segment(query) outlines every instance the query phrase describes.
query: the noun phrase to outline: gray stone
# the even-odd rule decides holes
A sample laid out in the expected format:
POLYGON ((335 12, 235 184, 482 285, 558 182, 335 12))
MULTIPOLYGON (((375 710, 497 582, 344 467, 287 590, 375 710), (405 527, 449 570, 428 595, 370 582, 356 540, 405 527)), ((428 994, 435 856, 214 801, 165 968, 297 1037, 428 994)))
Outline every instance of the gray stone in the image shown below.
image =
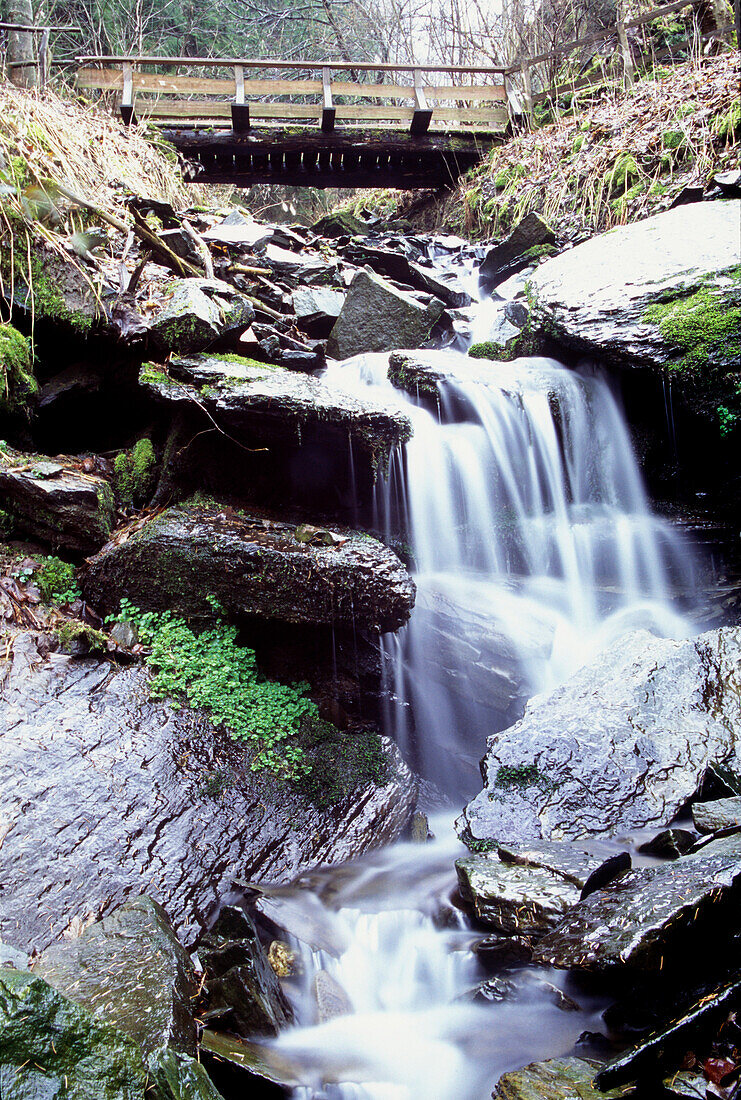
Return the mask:
POLYGON ((4 967, 11 966, 19 970, 25 970, 29 967, 31 960, 27 954, 19 949, 0 942, 0 967, 4 967))
MULTIPOLYGON (((615 859, 615 854, 605 850, 594 850, 587 846, 567 841, 542 841, 529 844, 514 844, 500 843, 497 847, 498 855, 504 862, 517 864, 523 866, 541 868, 558 875, 583 890, 595 876, 615 859)), ((625 859, 619 859, 620 866, 616 873, 620 873, 631 866, 630 855, 626 852, 621 854, 625 859)))
POLYGON ((293 310, 298 320, 298 327, 311 335, 327 336, 340 314, 345 300, 345 293, 326 287, 309 287, 301 286, 294 292, 292 302, 293 310))
POLYGON ((198 986, 192 961, 174 933, 164 910, 149 897, 142 896, 125 904, 103 919, 84 929, 78 937, 49 947, 34 964, 34 972, 65 996, 85 1008, 101 1021, 116 1027, 134 1039, 149 1060, 169 1047, 192 1056, 196 1054, 196 1025, 192 1009, 198 986))
POLYGON ((407 621, 414 603, 415 587, 407 571, 394 552, 375 539, 352 531, 335 530, 331 541, 298 541, 294 525, 247 514, 214 504, 195 504, 158 513, 123 540, 113 540, 86 563, 81 579, 85 597, 102 612, 114 611, 123 595, 146 610, 172 610, 188 616, 214 617, 210 600, 215 596, 229 615, 247 615, 284 622, 365 625, 376 631, 396 630, 407 621))
POLYGON ((704 834, 717 832, 724 829, 741 826, 741 797, 737 796, 709 802, 697 802, 692 805, 692 815, 695 826, 699 832, 704 834))
POLYGON ((623 365, 665 365, 682 352, 664 339, 656 324, 645 319, 646 310, 653 304, 692 293, 709 280, 717 285, 721 297, 732 293, 733 283, 728 277, 739 265, 739 225, 741 221, 741 199, 685 205, 597 236, 542 264, 530 278, 529 293, 533 323, 569 345, 623 365))
POLYGON ((370 271, 359 271, 351 283, 341 313, 328 339, 327 354, 336 359, 345 359, 364 352, 420 347, 429 339, 433 326, 443 313, 443 303, 434 298, 429 305, 422 304, 411 295, 395 288, 391 283, 370 271))
POLYGON ((249 301, 232 286, 219 280, 189 278, 172 281, 168 286, 169 296, 155 314, 149 326, 150 337, 162 351, 180 353, 198 351, 229 335, 237 335, 247 328, 254 318, 254 310, 249 301))
POLYGON ((620 833, 671 820, 696 791, 710 763, 738 765, 741 730, 741 629, 728 627, 687 640, 660 639, 642 630, 625 636, 552 693, 531 699, 520 722, 490 738, 483 768, 486 789, 467 805, 462 822, 473 838, 528 842, 620 833), (503 782, 503 777, 522 773, 521 783, 503 782))
POLYGON ((353 1006, 347 994, 340 984, 326 970, 318 970, 314 978, 314 991, 317 1005, 318 1019, 320 1024, 341 1016, 352 1014, 353 1006))
POLYGON ((312 232, 318 236, 333 239, 345 236, 362 235, 367 232, 367 223, 347 210, 333 212, 322 217, 310 227, 312 232))
POLYGON ((103 478, 83 473, 75 461, 66 457, 50 463, 39 456, 16 451, 6 445, 0 452, 0 494, 3 499, 3 508, 10 513, 19 529, 57 548, 88 553, 100 547, 109 537, 114 517, 114 499, 109 483, 103 478))
POLYGON ((0 826, 4 840, 0 849, 0 937, 11 945, 40 951, 77 923, 97 919, 143 889, 163 905, 182 941, 190 946, 217 900, 229 892, 236 878, 256 877, 268 882, 289 881, 310 867, 343 861, 390 842, 405 831, 416 801, 416 785, 394 749, 384 743, 390 772, 381 784, 359 778, 350 792, 323 810, 287 783, 250 770, 250 755, 197 711, 149 701, 147 672, 137 667, 118 668, 101 659, 75 660, 39 651, 38 638, 25 632, 7 639, 12 657, 1 668, 3 704, 0 710, 0 826))
POLYGON ((403 412, 366 397, 361 401, 357 396, 303 374, 247 359, 201 355, 171 360, 167 371, 147 364, 140 373, 140 383, 158 398, 182 409, 203 407, 226 429, 238 439, 244 436, 251 446, 288 439, 295 443, 307 429, 313 430, 326 447, 339 446, 346 455, 349 437, 357 451, 382 464, 392 449, 411 438, 411 423, 403 412))
POLYGON ((478 919, 500 932, 521 934, 542 933, 555 927, 569 909, 579 901, 580 891, 574 884, 548 870, 503 863, 496 855, 478 855, 459 859, 456 864, 461 897, 478 919))
POLYGON ((662 831, 649 841, 641 845, 639 849, 640 852, 660 858, 676 859, 685 854, 691 849, 698 838, 696 833, 682 829, 673 828, 662 831))
POLYGON ((537 944, 534 953, 535 961, 561 968, 600 971, 623 965, 650 970, 661 970, 666 959, 682 947, 689 929, 700 937, 704 922, 721 919, 724 907, 731 917, 735 906, 735 889, 741 878, 741 861, 719 855, 694 859, 683 858, 671 863, 631 871, 579 903, 565 917, 554 930, 537 944))
POLYGON ((482 288, 486 292, 533 263, 533 254, 549 247, 552 252, 555 241, 555 234, 539 215, 533 211, 526 215, 518 224, 506 240, 496 245, 488 251, 479 269, 479 281, 482 288))
POLYGON ((630 1095, 632 1088, 620 1087, 603 1092, 594 1085, 594 1078, 599 1068, 599 1063, 572 1057, 567 1057, 541 1062, 532 1063, 522 1069, 508 1072, 501 1077, 493 1094, 494 1100, 616 1100, 630 1095))

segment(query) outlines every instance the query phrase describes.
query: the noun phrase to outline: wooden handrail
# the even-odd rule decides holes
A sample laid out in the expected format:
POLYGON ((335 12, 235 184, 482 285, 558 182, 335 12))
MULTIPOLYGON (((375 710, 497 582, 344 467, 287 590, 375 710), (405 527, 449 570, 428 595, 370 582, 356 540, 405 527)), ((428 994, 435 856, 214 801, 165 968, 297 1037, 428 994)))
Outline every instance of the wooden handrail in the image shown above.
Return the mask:
POLYGON ((481 75, 504 74, 514 70, 501 66, 462 66, 458 65, 420 64, 331 61, 307 61, 268 59, 222 58, 163 57, 148 55, 79 55, 76 59, 80 65, 92 63, 109 64, 123 63, 155 65, 173 65, 195 67, 232 67, 236 64, 248 68, 298 69, 320 71, 326 68, 333 70, 351 70, 377 72, 430 72, 481 75))

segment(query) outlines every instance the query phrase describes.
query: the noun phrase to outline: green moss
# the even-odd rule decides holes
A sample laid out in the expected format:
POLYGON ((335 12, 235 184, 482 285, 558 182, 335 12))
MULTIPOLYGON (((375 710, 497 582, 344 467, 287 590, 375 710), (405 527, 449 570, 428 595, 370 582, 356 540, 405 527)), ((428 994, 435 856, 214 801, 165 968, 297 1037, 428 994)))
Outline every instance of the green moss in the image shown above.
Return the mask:
POLYGON ((343 733, 328 722, 315 718, 303 722, 299 740, 311 769, 295 783, 296 788, 322 809, 337 804, 354 791, 371 783, 379 785, 387 781, 389 776, 389 763, 379 735, 373 732, 343 733))
POLYGON ((48 556, 35 574, 34 579, 39 588, 43 600, 47 603, 61 605, 70 603, 79 598, 80 592, 76 580, 75 569, 73 565, 55 556, 48 556))
POLYGON ((711 129, 715 136, 727 143, 733 142, 737 134, 741 133, 741 98, 737 98, 732 102, 728 111, 715 117, 711 124, 711 129))
POLYGON ((668 130, 662 133, 661 138, 662 148, 673 151, 678 150, 686 145, 686 141, 684 131, 674 129, 668 130))
POLYGON ((27 412, 30 401, 39 390, 33 371, 31 352, 28 341, 14 328, 8 324, 0 324, 0 413, 10 413, 27 412))
POLYGON ((121 452, 114 460, 114 477, 117 497, 122 506, 129 508, 135 505, 144 503, 154 487, 156 460, 151 440, 142 437, 130 451, 121 452))
POLYGON ((64 622, 55 632, 59 641, 60 649, 66 652, 76 652, 82 647, 89 653, 103 653, 107 651, 109 638, 106 634, 79 620, 72 619, 64 622))
POLYGON ((30 306, 32 296, 34 310, 37 317, 64 324, 78 335, 83 337, 89 334, 94 324, 94 318, 81 310, 69 308, 57 284, 45 273, 42 260, 38 255, 34 255, 31 262, 30 275, 30 285, 27 292, 27 302, 30 306))
POLYGON ((604 176, 605 183, 609 191, 613 192, 628 189, 630 182, 638 177, 639 169, 635 158, 631 153, 624 152, 619 154, 611 169, 604 176))
POLYGON ((521 765, 503 765, 498 768, 495 779, 495 786, 504 787, 518 787, 523 788, 535 785, 546 788, 552 787, 552 781, 540 771, 536 764, 525 764, 521 765))
POLYGON ((576 154, 580 152, 585 143, 586 139, 583 134, 577 134, 573 141, 572 148, 573 153, 576 154))

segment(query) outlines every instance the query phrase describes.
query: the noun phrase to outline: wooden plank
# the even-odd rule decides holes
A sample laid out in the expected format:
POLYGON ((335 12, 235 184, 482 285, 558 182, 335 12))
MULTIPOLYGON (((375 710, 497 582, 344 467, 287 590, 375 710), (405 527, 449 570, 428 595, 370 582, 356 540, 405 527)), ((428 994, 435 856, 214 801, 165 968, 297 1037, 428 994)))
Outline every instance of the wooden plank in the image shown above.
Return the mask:
MULTIPOLYGON (((233 94, 235 83, 231 80, 170 76, 137 72, 134 76, 134 85, 137 90, 149 93, 174 94, 208 94, 229 96, 233 94)), ((244 80, 246 95, 300 95, 321 93, 322 87, 321 81, 299 80, 253 80, 244 80)), ((118 69, 79 69, 75 80, 78 86, 91 89, 113 90, 122 89, 122 71, 118 69)))
POLYGON ((444 152, 465 158, 479 155, 480 147, 491 145, 497 138, 491 137, 489 141, 467 131, 458 131, 448 134, 432 132, 420 137, 410 135, 406 129, 345 129, 325 134, 317 127, 300 130, 283 130, 264 127, 251 129, 248 135, 236 135, 227 129, 217 132, 189 132, 179 128, 164 130, 164 136, 179 147, 194 155, 206 154, 214 157, 265 154, 276 149, 276 142, 280 141, 280 148, 288 152, 313 150, 330 153, 352 150, 381 153, 396 152, 402 153, 411 152, 422 154, 444 152))
POLYGON ((425 90, 428 98, 436 101, 445 100, 460 100, 482 102, 506 102, 507 98, 506 90, 504 85, 465 86, 461 87, 452 85, 439 86, 427 84, 425 90))
POLYGON ((336 110, 333 105, 333 101, 331 83, 331 71, 326 67, 322 72, 323 98, 322 109, 321 128, 323 132, 329 132, 334 131, 336 115, 336 110))
POLYGON ((126 61, 138 64, 165 65, 177 65, 185 67, 232 67, 236 64, 242 64, 245 68, 290 69, 318 71, 325 67, 335 70, 348 70, 378 72, 400 72, 411 73, 415 71, 460 74, 502 75, 510 71, 510 67, 496 66, 470 66, 435 64, 430 65, 416 64, 409 65, 405 64, 327 60, 317 62, 273 59, 250 59, 239 57, 224 58, 204 57, 197 58, 177 56, 135 55, 78 55, 77 60, 80 65, 97 64, 120 64, 126 61))

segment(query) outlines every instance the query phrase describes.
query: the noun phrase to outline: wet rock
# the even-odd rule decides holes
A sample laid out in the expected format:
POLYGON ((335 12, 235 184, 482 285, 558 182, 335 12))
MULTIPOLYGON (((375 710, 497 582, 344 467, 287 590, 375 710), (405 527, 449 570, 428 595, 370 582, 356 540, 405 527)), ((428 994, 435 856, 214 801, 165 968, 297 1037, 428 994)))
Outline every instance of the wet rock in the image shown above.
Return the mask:
POLYGON ((399 248, 374 247, 364 242, 354 242, 343 250, 342 254, 356 264, 369 267, 378 275, 391 279, 408 287, 431 294, 453 309, 472 305, 472 298, 454 272, 435 270, 423 266, 402 253, 399 248))
POLYGON ((416 783, 387 744, 388 777, 379 783, 359 778, 336 803, 321 810, 299 791, 264 773, 253 773, 244 749, 194 711, 149 701, 147 672, 138 667, 117 668, 106 661, 43 655, 33 634, 13 636, 4 669, 0 732, 3 748, 0 764, 0 813, 4 835, 0 855, 0 937, 12 946, 41 951, 76 921, 96 920, 145 888, 166 909, 183 943, 192 944, 214 905, 238 877, 287 882, 309 867, 343 861, 396 839, 407 826, 416 798, 416 783))
POLYGON ((533 262, 534 256, 544 254, 555 245, 555 234, 536 212, 531 212, 521 220, 506 240, 494 246, 487 254, 479 269, 479 282, 484 293, 490 293, 495 286, 527 267, 533 262))
POLYGON ((174 933, 164 910, 150 898, 143 896, 127 903, 102 920, 83 930, 77 938, 49 947, 34 964, 34 972, 56 989, 106 1023, 113 1025, 136 1041, 149 1060, 169 1047, 192 1056, 196 1054, 196 1026, 192 1008, 197 989, 193 963, 174 933))
POLYGON ((340 984, 326 970, 319 970, 314 976, 314 991, 317 1007, 319 1023, 324 1023, 340 1016, 352 1014, 353 1010, 352 1004, 347 994, 340 984))
POLYGON ((727 277, 738 265, 737 229, 741 215, 741 200, 696 203, 665 212, 590 239, 540 266, 530 279, 530 303, 533 322, 568 345, 628 366, 669 364, 683 351, 670 343, 655 323, 646 320, 645 315, 651 305, 676 297, 687 297, 709 281, 718 287, 721 310, 734 285, 727 277))
POLYGON ((284 1056, 283 1052, 267 1045, 241 1040, 233 1036, 206 1029, 201 1037, 201 1048, 207 1059, 212 1072, 218 1067, 218 1061, 225 1061, 245 1071, 245 1078, 253 1077, 262 1082, 267 1082, 285 1089, 285 1093, 279 1094, 289 1096, 294 1089, 309 1084, 309 1076, 304 1080, 296 1066, 284 1056), (215 1065, 209 1054, 218 1060, 215 1065))
POLYGON ((692 814, 695 826, 699 832, 704 834, 717 832, 724 829, 741 826, 741 797, 738 796, 709 802, 703 802, 693 803, 692 814))
POLYGON ((427 815, 421 811, 416 811, 412 818, 410 830, 410 839, 412 843, 426 843, 431 839, 432 835, 429 828, 429 821, 427 815))
POLYGON ((472 949, 477 958, 488 971, 495 971, 528 964, 532 960, 533 943, 529 938, 515 935, 499 936, 492 935, 485 937, 474 944, 472 949))
POLYGON ((594 1085, 595 1074, 599 1068, 599 1063, 578 1058, 569 1057, 533 1063, 521 1069, 506 1073, 499 1081, 493 1094, 494 1100, 616 1100, 632 1095, 632 1088, 620 1087, 603 1091, 594 1085))
POLYGON ((320 337, 328 336, 341 311, 345 298, 345 293, 325 287, 299 287, 293 294, 292 304, 299 328, 310 335, 320 337))
POLYGON ((687 853, 692 847, 697 839, 697 835, 689 830, 671 828, 661 832, 649 841, 639 847, 639 852, 660 858, 675 859, 687 853))
POLYGON ((542 841, 531 844, 497 844, 498 855, 503 862, 544 869, 560 876, 583 891, 599 877, 604 884, 631 867, 631 858, 628 852, 611 855, 603 851, 595 851, 586 846, 571 842, 542 841))
POLYGON ((340 315, 330 334, 326 353, 336 359, 343 359, 365 352, 419 347, 427 341, 435 324, 443 314, 444 304, 435 298, 428 304, 422 304, 410 294, 399 290, 373 272, 359 271, 351 283, 340 315))
POLYGON ((162 402, 197 412, 199 404, 237 439, 244 438, 250 447, 289 441, 295 446, 310 434, 326 449, 341 448, 343 455, 347 455, 348 437, 357 452, 382 465, 392 449, 411 437, 411 423, 402 412, 370 399, 363 399, 326 385, 319 379, 248 359, 202 355, 171 360, 167 371, 153 365, 144 366, 139 382, 162 402))
POLYGON ((484 764, 485 790, 466 806, 462 823, 475 839, 496 838, 524 842, 616 833, 670 820, 693 795, 710 763, 738 764, 741 719, 741 630, 728 628, 703 634, 692 640, 660 639, 643 630, 625 636, 552 693, 535 697, 528 703, 522 721, 490 738, 484 764))
POLYGON ((689 1010, 610 1062, 597 1074, 596 1082, 600 1088, 609 1088, 640 1079, 644 1074, 654 1078, 670 1069, 678 1066, 689 1048, 695 1048, 711 1038, 730 1010, 737 1003, 741 988, 741 980, 735 977, 716 989, 705 989, 689 1010))
POLYGON ((461 897, 476 918, 501 932, 523 934, 541 934, 557 926, 567 911, 579 901, 580 891, 574 884, 545 869, 503 863, 497 856, 481 855, 461 858, 455 862, 461 897))
POLYGON ((6 445, 0 452, 0 493, 3 499, 3 508, 10 513, 19 529, 57 548, 64 548, 79 552, 89 552, 96 549, 109 538, 114 518, 114 499, 109 483, 104 478, 82 472, 71 458, 61 457, 52 462, 40 456, 16 451, 6 445))
POLYGON ((695 849, 687 854, 686 860, 704 859, 710 857, 720 856, 741 861, 741 831, 735 830, 730 835, 724 836, 707 837, 697 845, 695 849))
POLYGON ((741 880, 741 862, 720 856, 708 856, 701 859, 684 858, 672 863, 631 871, 579 903, 535 948, 535 961, 562 968, 599 971, 620 965, 657 970, 680 951, 689 932, 698 936, 702 934, 703 926, 722 922, 736 904, 736 886, 741 880))
POLYGON ((190 278, 175 280, 169 284, 169 296, 150 322, 149 329, 150 335, 156 346, 165 352, 184 353, 199 351, 227 336, 237 336, 248 327, 254 318, 254 310, 250 302, 230 285, 219 280, 190 278))
POLYGON ((295 526, 205 504, 169 509, 113 541, 86 564, 82 580, 85 597, 100 611, 114 610, 123 595, 141 608, 172 611, 209 618, 214 614, 209 600, 215 596, 230 615, 248 615, 294 623, 363 624, 383 631, 396 629, 408 619, 414 602, 414 585, 396 554, 372 538, 349 531, 334 531, 331 545, 297 538, 295 526))
POLYGON ((0 968, 11 967, 20 970, 27 970, 31 961, 30 957, 24 952, 12 946, 0 942, 0 968))
POLYGON ((232 1030, 236 1029, 242 1036, 262 1035, 275 1036, 293 1020, 293 1012, 285 996, 251 919, 240 910, 223 913, 219 921, 199 944, 199 955, 207 975, 205 990, 206 1016, 210 1021, 218 1017, 232 1030))
POLYGON ((280 978, 287 978, 301 973, 301 962, 298 953, 287 944, 281 941, 275 940, 269 945, 268 960, 276 976, 280 978))
POLYGON ((103 1023, 77 1004, 66 998, 40 978, 13 970, 0 969, 0 1027, 2 1034, 0 1057, 0 1090, 4 1096, 16 1098, 78 1097, 82 1100, 168 1100, 218 1100, 218 1094, 201 1066, 186 1055, 169 1050, 147 1062, 137 1042, 115 1027, 103 1023))

